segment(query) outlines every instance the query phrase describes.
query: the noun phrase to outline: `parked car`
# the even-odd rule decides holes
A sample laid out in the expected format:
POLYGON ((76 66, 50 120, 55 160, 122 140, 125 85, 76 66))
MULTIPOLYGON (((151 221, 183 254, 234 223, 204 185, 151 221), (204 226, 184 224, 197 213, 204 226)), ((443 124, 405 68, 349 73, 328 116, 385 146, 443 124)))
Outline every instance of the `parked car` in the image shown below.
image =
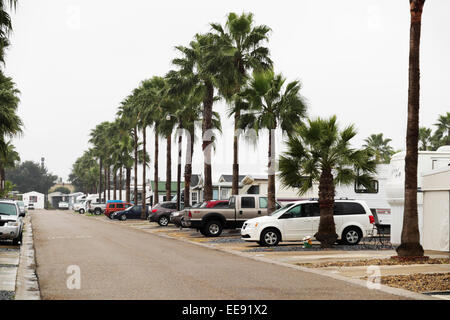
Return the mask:
MULTIPOLYGON (((195 208, 224 208, 228 207, 228 200, 213 200, 209 201, 206 201, 202 203, 198 203, 189 208, 195 208)), ((175 224, 178 227, 183 227, 184 215, 184 213, 187 208, 183 209, 185 210, 176 211, 177 212, 172 212, 170 216, 170 222, 175 224)))
MULTIPOLYGON (((149 216, 149 221, 152 222, 156 222, 161 226, 166 226, 169 224, 170 220, 170 216, 171 212, 175 212, 177 203, 175 202, 170 201, 166 201, 164 202, 158 203, 153 206, 151 212, 149 216)), ((180 209, 184 209, 184 204, 182 201, 180 204, 180 209)))
POLYGON ((34 204, 33 203, 29 203, 27 207, 28 210, 34 210, 35 208, 34 209, 34 204))
POLYGON ((62 201, 61 200, 58 204, 58 208, 60 209, 67 210, 69 209, 69 205, 68 202, 62 201))
POLYGON ((87 202, 88 213, 95 213, 93 214, 99 215, 105 212, 106 207, 106 203, 96 203, 89 200, 87 202))
POLYGON ((83 201, 77 202, 75 203, 73 208, 75 212, 77 212, 81 214, 84 214, 86 211, 87 207, 87 201, 85 200, 81 200, 83 201))
MULTIPOLYGON (((125 220, 130 219, 141 219, 142 205, 133 205, 135 206, 131 206, 124 210, 112 212, 110 215, 111 219, 125 220)), ((149 214, 149 207, 150 206, 146 205, 146 219, 148 218, 149 214)))
MULTIPOLYGON (((211 237, 219 236, 224 228, 231 229, 240 228, 246 220, 257 217, 267 215, 268 200, 266 195, 244 194, 246 195, 235 195, 230 197, 228 205, 226 208, 198 208, 185 210, 184 217, 184 226, 196 229, 206 236, 211 237)), ((276 207, 277 209, 281 207, 277 202, 276 207)))
POLYGON ((121 211, 129 207, 133 206, 133 204, 120 200, 108 200, 105 208, 104 213, 107 217, 112 218, 110 214, 117 211, 121 211))
POLYGON ((12 200, 0 200, 0 239, 8 239, 12 240, 14 245, 16 245, 22 242, 23 225, 22 218, 26 213, 21 213, 19 208, 16 202, 12 200))
POLYGON ((22 201, 16 201, 17 204, 19 208, 21 215, 22 213, 25 217, 26 212, 26 208, 24 202, 22 201))
MULTIPOLYGON (((269 216, 254 218, 245 222, 241 230, 241 236, 243 240, 256 242, 261 245, 266 246, 275 246, 281 241, 302 241, 304 237, 308 236, 313 237, 318 230, 320 218, 320 212, 319 205, 317 200, 302 200, 287 208, 282 208, 274 212, 269 216)), ((373 232, 374 218, 369 208, 365 202, 360 200, 335 200, 334 211, 334 220, 338 237, 338 242, 343 242, 344 244, 353 245, 359 243, 362 238, 373 232)))

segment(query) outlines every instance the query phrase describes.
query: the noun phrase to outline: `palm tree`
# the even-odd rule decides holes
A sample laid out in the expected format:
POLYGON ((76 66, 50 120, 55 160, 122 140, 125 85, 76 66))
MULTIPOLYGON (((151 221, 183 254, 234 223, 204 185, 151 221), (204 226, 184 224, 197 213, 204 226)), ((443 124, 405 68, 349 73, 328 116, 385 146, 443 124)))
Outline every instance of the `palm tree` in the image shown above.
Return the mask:
MULTIPOLYGON (((234 95, 240 92, 248 77, 248 71, 252 69, 266 69, 272 66, 268 48, 264 46, 264 42, 268 40, 268 36, 271 29, 264 25, 254 26, 252 13, 242 13, 240 16, 232 12, 227 15, 227 20, 224 27, 217 23, 211 23, 213 39, 216 45, 211 47, 209 57, 210 63, 220 65, 220 69, 217 83, 220 91, 227 101, 231 102, 234 95)), ((238 184, 239 169, 238 158, 238 141, 239 137, 236 134, 233 139, 233 165, 232 194, 238 194, 239 187, 238 184)), ((238 127, 238 121, 240 117, 240 111, 235 104, 234 108, 235 132, 238 127)))
POLYGON ((399 256, 405 257, 418 256, 423 256, 424 252, 420 242, 420 237, 418 223, 417 194, 417 175, 418 153, 419 118, 420 90, 420 74, 419 59, 420 45, 421 23, 422 12, 425 0, 410 0, 410 12, 411 16, 410 31, 409 77, 408 100, 408 116, 406 138, 405 173, 405 188, 403 226, 401 237, 401 244, 396 250, 399 256))
POLYGON ((438 119, 438 122, 434 124, 437 128, 435 132, 436 139, 439 141, 439 146, 446 145, 450 145, 450 112, 447 112, 446 115, 440 115, 438 119))
POLYGON ((247 110, 239 117, 238 126, 243 129, 253 129, 257 132, 262 129, 267 129, 269 132, 269 138, 268 145, 269 149, 268 158, 268 213, 275 211, 275 130, 280 126, 284 133, 290 134, 295 126, 301 123, 306 114, 306 105, 299 93, 300 89, 300 83, 296 81, 288 83, 283 90, 286 80, 281 74, 275 75, 273 70, 258 72, 254 72, 253 76, 247 88, 244 89, 237 100, 236 107, 241 110, 247 110))
POLYGON ((300 194, 306 193, 312 186, 315 181, 319 181, 319 196, 320 216, 319 231, 313 236, 321 242, 321 247, 325 248, 330 247, 336 242, 337 237, 333 216, 333 211, 336 183, 349 184, 356 182, 370 190, 372 181, 371 174, 375 173, 376 163, 367 149, 357 150, 351 148, 350 141, 356 134, 353 124, 340 131, 336 122, 336 115, 329 119, 308 120, 307 124, 296 126, 287 143, 288 151, 281 156, 279 161, 280 177, 282 184, 289 187, 298 188, 300 194))
POLYGON ((367 143, 363 145, 363 147, 370 149, 375 156, 376 163, 384 163, 389 164, 391 156, 395 153, 393 149, 389 144, 392 140, 388 138, 384 139, 382 132, 378 134, 373 134, 363 140, 367 143))
POLYGON ((94 151, 95 155, 99 162, 99 187, 98 191, 100 201, 102 198, 101 193, 103 189, 104 195, 103 199, 107 200, 106 199, 106 189, 104 188, 103 181, 102 168, 103 170, 104 161, 107 155, 107 150, 108 130, 109 122, 105 121, 96 126, 93 130, 91 130, 89 142, 94 146, 94 151))
POLYGON ((23 125, 22 121, 17 114, 17 110, 20 100, 18 96, 20 92, 15 86, 15 84, 10 77, 5 76, 1 70, 0 71, 0 144, 0 152, 6 152, 7 146, 6 139, 15 137, 21 134, 23 125))
POLYGON ((5 150, 2 152, 0 152, 0 193, 4 190, 5 186, 5 169, 16 167, 17 162, 21 161, 19 155, 15 149, 14 145, 12 145, 11 141, 8 141, 5 146, 5 150))
POLYGON ((211 131, 213 128, 213 116, 214 90, 214 86, 220 65, 216 63, 210 63, 210 58, 207 56, 211 54, 211 49, 214 43, 214 38, 210 35, 204 35, 196 34, 194 40, 190 42, 189 47, 177 46, 176 49, 182 54, 182 58, 176 58, 171 62, 179 68, 180 75, 186 78, 186 82, 191 86, 200 86, 199 94, 201 94, 203 102, 202 139, 203 139, 202 148, 204 156, 204 200, 212 200, 212 179, 211 156, 211 131))
POLYGON ((5 49, 9 46, 9 42, 8 37, 12 30, 12 25, 10 16, 6 10, 7 8, 14 9, 16 8, 17 0, 10 0, 6 1, 4 0, 0 0, 0 62, 5 62, 5 49))
POLYGON ((420 127, 419 130, 419 145, 420 143, 419 150, 422 151, 426 151, 431 149, 431 142, 432 130, 429 128, 424 127, 420 127))

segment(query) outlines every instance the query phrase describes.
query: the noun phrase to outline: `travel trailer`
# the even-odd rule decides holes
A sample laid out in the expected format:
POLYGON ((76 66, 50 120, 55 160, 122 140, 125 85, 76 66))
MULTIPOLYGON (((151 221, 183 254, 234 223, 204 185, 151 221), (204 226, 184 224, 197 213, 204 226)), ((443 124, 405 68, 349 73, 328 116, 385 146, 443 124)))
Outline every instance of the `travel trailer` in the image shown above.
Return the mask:
MULTIPOLYGON (((403 151, 393 155, 389 168, 389 175, 386 187, 387 196, 387 200, 391 208, 391 243, 396 245, 401 243, 401 234, 403 226, 404 196, 405 170, 404 169, 406 152, 403 151)), ((419 151, 418 156, 418 192, 417 197, 418 213, 418 217, 420 236, 420 241, 422 244, 423 210, 423 196, 421 188, 422 184, 422 174, 432 170, 445 167, 450 166, 450 146, 442 146, 436 151, 419 151)))

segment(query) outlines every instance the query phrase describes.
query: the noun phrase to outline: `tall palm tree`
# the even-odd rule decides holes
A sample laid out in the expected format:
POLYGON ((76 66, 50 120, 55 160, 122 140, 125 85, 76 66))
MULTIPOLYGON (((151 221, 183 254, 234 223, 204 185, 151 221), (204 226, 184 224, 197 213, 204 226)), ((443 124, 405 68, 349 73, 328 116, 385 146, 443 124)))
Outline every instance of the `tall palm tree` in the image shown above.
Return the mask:
POLYGON ((242 92, 237 100, 236 107, 241 110, 246 110, 240 117, 238 123, 239 128, 252 129, 258 132, 262 129, 267 129, 269 132, 268 151, 268 213, 275 211, 275 131, 279 126, 283 132, 289 135, 293 130, 294 126, 301 123, 306 114, 306 104, 299 93, 301 84, 297 81, 290 82, 285 86, 286 79, 281 74, 275 75, 272 69, 267 71, 255 72, 248 86, 242 92))
POLYGON ((101 194, 103 189, 104 194, 103 199, 106 200, 106 189, 103 184, 104 176, 102 175, 102 171, 107 153, 107 142, 108 136, 107 132, 109 124, 110 123, 106 121, 99 124, 93 129, 91 130, 89 142, 94 146, 95 155, 99 162, 99 187, 98 191, 100 202, 102 198, 101 194))
MULTIPOLYGON (((253 13, 242 13, 240 16, 232 12, 228 14, 226 23, 223 27, 217 23, 211 23, 213 39, 215 40, 215 46, 211 46, 209 58, 210 63, 220 65, 220 70, 217 83, 220 91, 227 101, 231 102, 234 95, 240 92, 248 77, 248 70, 266 69, 272 67, 272 62, 269 56, 269 49, 264 46, 269 34, 271 30, 268 26, 262 25, 254 26, 253 13)), ((238 158, 238 136, 234 134, 233 143, 233 165, 232 194, 238 194, 239 187, 238 184, 239 169, 238 158)), ((234 114, 235 132, 237 129, 240 116, 240 110, 234 105, 234 114)))
POLYGON ((419 150, 422 151, 426 151, 431 149, 431 142, 432 130, 429 128, 424 127, 420 127, 419 130, 419 150))
POLYGON ((373 134, 363 140, 366 142, 363 147, 370 149, 375 156, 376 163, 390 163, 391 156, 395 153, 393 148, 389 144, 392 140, 388 138, 384 139, 382 132, 378 134, 373 134))
POLYGON ((419 256, 423 256, 424 252, 420 242, 420 237, 418 223, 417 194, 417 175, 418 153, 419 116, 420 92, 420 74, 419 59, 420 45, 421 23, 422 12, 425 0, 410 0, 410 13, 411 17, 410 30, 409 78, 408 99, 408 116, 406 138, 405 173, 405 188, 403 226, 401 237, 401 244, 396 250, 398 255, 404 257, 419 256))
POLYGON ((279 164, 281 182, 286 186, 298 188, 300 194, 306 193, 312 186, 315 181, 319 181, 319 196, 320 216, 319 231, 313 236, 321 242, 321 247, 330 247, 336 242, 337 238, 333 215, 335 188, 335 183, 348 184, 356 182, 371 190, 372 174, 376 172, 376 163, 367 149, 357 150, 351 148, 350 141, 356 134, 353 124, 340 131, 336 121, 336 115, 329 119, 308 120, 307 124, 296 126, 287 143, 288 150, 280 157, 279 164))
POLYGON ((214 94, 214 88, 217 77, 218 71, 221 66, 216 63, 210 63, 211 60, 209 56, 214 43, 214 38, 210 35, 204 35, 196 34, 194 40, 190 42, 189 47, 177 46, 176 48, 183 56, 175 59, 171 62, 178 67, 181 76, 186 78, 186 82, 193 86, 200 86, 199 94, 201 94, 203 102, 202 137, 203 141, 202 146, 204 157, 204 200, 212 200, 212 178, 211 155, 211 143, 213 143, 213 139, 211 139, 211 131, 213 128, 213 104, 215 99, 214 94))

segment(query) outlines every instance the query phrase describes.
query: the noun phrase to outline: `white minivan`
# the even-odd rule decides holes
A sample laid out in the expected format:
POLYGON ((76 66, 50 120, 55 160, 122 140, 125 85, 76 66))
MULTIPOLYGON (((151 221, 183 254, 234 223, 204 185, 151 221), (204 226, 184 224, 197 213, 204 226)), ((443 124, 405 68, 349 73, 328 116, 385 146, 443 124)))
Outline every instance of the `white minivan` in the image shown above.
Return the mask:
MULTIPOLYGON (((320 218, 319 204, 317 200, 304 200, 296 202, 287 208, 281 208, 270 215, 247 220, 241 229, 241 236, 244 241, 255 242, 263 246, 275 246, 281 241, 302 241, 304 237, 313 237, 318 230, 320 218)), ((362 238, 373 233, 374 218, 369 208, 365 202, 360 200, 335 200, 334 211, 334 220, 339 242, 352 245, 359 243, 362 238)))

